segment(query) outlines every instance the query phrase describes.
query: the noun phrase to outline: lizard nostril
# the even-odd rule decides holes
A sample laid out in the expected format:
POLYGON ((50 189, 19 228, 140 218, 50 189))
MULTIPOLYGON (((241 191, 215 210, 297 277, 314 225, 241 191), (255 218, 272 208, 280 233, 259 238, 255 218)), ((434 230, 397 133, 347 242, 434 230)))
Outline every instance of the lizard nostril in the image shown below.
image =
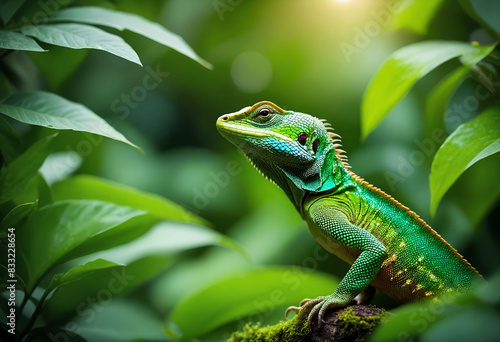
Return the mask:
POLYGON ((229 117, 226 115, 225 115, 221 117, 221 121, 228 121, 229 117))

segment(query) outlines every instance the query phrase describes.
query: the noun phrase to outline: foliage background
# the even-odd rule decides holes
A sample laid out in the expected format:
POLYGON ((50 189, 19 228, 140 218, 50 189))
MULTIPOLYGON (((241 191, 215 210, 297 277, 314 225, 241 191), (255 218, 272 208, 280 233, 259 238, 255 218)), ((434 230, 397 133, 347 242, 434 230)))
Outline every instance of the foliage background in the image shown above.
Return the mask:
MULTIPOLYGON (((478 21, 463 9, 467 6, 450 0, 434 1, 435 10, 414 6, 414 11, 392 11, 389 2, 377 1, 223 1, 144 1, 76 1, 70 5, 95 5, 138 14, 180 35, 201 56, 213 65, 212 71, 178 53, 127 31, 118 33, 139 53, 143 67, 100 51, 66 49, 45 45, 49 52, 12 53, 2 58, 2 71, 11 73, 15 82, 1 91, 3 99, 12 91, 47 90, 84 105, 101 116, 145 153, 121 142, 72 131, 60 131, 52 143, 55 152, 75 151, 81 156, 53 160, 42 172, 58 198, 84 198, 85 183, 78 193, 60 178, 72 175, 91 175, 163 197, 202 217, 219 235, 197 241, 207 231, 189 230, 193 225, 168 223, 165 245, 156 251, 151 245, 154 235, 133 250, 129 244, 85 257, 72 265, 99 258, 119 263, 132 263, 149 256, 137 266, 143 276, 133 286, 94 303, 87 302, 88 297, 95 298, 114 276, 97 272, 59 289, 48 301, 34 327, 62 327, 73 340, 73 330, 88 340, 164 340, 181 338, 223 339, 249 319, 272 323, 282 318, 284 308, 305 298, 331 292, 348 267, 334 257, 324 255, 282 192, 262 177, 215 129, 216 117, 266 99, 288 109, 309 113, 328 120, 342 137, 353 171, 387 192, 419 214, 470 261, 487 279, 498 277, 499 260, 498 208, 500 158, 495 154, 472 165, 443 198, 434 217, 430 215, 429 175, 433 158, 439 146, 431 137, 428 125, 443 127, 449 135, 460 123, 476 117, 481 108, 458 120, 426 119, 426 104, 437 83, 461 64, 457 58, 443 64, 422 79, 365 140, 361 139, 360 106, 368 83, 382 63, 397 49, 422 40, 478 41, 490 45, 498 36, 479 29, 478 21), (155 89, 146 89, 144 79, 154 71, 159 75, 155 89), (198 247, 208 244, 220 245, 213 247, 198 247), (423 12, 429 11, 429 22, 423 12)), ((402 331, 431 338, 463 326, 461 319, 471 319, 479 309, 478 323, 498 324, 498 295, 491 300, 473 298, 468 311, 459 307, 457 321, 450 320, 448 310, 424 316, 424 323, 409 319, 405 325, 393 326, 393 337, 402 331), (445 328, 434 328, 443 319, 445 328)), ((27 146, 55 132, 49 129, 7 120, 27 146)), ((449 108, 469 95, 478 81, 471 77, 455 86, 450 101, 441 99, 449 108)), ((379 293, 374 303, 389 308, 398 306, 379 293)), ((52 273, 66 272, 70 267, 62 265, 52 273)), ((11 208, 2 207, 4 216, 11 208)), ((107 201, 118 203, 119 197, 107 201)))

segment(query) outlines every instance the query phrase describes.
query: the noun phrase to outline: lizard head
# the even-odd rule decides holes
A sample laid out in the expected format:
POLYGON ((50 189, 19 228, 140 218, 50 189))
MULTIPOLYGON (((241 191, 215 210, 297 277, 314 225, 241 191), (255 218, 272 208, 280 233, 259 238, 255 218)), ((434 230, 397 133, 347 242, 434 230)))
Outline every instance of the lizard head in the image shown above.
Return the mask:
POLYGON ((263 174, 276 183, 284 190, 294 191, 293 186, 297 189, 318 192, 332 189, 335 185, 335 168, 348 166, 343 158, 339 149, 339 136, 331 132, 329 125, 311 115, 290 111, 286 111, 273 103, 267 101, 263 101, 234 113, 223 115, 217 119, 217 128, 224 137, 241 149, 244 153, 263 174))

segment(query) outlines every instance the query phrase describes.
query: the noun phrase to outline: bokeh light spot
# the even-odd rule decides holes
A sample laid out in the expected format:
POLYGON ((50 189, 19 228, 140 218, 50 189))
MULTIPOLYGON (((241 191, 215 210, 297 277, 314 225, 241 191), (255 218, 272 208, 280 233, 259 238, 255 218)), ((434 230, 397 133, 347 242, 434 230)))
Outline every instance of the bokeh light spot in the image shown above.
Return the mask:
POLYGON ((251 51, 247 51, 240 54, 235 58, 231 66, 231 76, 234 82, 243 92, 250 93, 257 93, 263 91, 269 84, 272 78, 272 66, 268 59, 260 53, 251 51))

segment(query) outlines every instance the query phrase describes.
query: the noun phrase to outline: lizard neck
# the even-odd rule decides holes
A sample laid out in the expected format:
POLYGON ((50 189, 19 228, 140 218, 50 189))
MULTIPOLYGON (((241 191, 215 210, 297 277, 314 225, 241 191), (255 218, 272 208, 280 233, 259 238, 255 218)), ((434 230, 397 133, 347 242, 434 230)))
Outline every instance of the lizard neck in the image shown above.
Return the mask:
POLYGON ((255 167, 264 175, 280 187, 294 205, 301 215, 303 215, 303 208, 304 198, 309 195, 322 193, 332 191, 342 186, 350 176, 343 163, 337 158, 335 150, 332 148, 320 159, 307 168, 296 169, 289 167, 278 166, 260 159, 251 159, 255 167))
POLYGON ((299 212, 301 212, 301 206, 303 198, 306 194, 306 190, 301 187, 298 187, 295 182, 291 180, 287 173, 280 168, 275 165, 271 163, 267 164, 264 160, 256 159, 250 159, 253 165, 267 178, 274 183, 283 190, 289 199, 294 205, 299 212))

